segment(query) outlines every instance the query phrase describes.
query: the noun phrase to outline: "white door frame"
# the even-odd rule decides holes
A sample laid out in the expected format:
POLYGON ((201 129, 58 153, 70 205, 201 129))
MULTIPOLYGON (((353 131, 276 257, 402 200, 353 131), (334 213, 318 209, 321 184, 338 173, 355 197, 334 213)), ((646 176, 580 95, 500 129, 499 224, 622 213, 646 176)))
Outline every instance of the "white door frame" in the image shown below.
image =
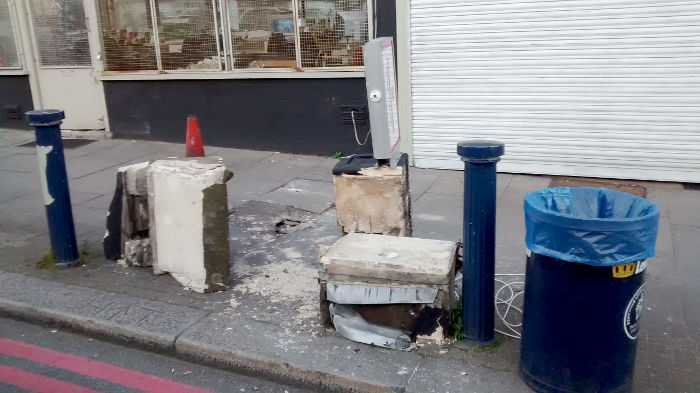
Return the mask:
POLYGON ((10 0, 12 6, 13 1, 18 16, 17 24, 20 40, 17 45, 21 47, 22 61, 25 70, 28 74, 34 109, 45 109, 43 100, 42 89, 47 87, 40 84, 38 76, 41 68, 61 68, 90 69, 98 90, 98 104, 103 116, 104 131, 99 132, 109 136, 109 124, 103 83, 100 77, 103 69, 103 63, 101 59, 101 40, 96 3, 94 0, 83 0, 83 6, 85 15, 91 61, 91 66, 60 67, 42 66, 39 63, 38 49, 36 43, 30 6, 27 0, 10 0))

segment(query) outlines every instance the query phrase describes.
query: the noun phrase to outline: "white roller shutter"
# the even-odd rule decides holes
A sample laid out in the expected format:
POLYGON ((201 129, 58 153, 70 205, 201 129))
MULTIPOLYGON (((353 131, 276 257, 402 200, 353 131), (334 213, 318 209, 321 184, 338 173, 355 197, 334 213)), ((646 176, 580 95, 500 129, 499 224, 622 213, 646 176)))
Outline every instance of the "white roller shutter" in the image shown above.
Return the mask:
POLYGON ((412 0, 410 9, 413 146, 414 164, 419 167, 460 169, 462 165, 455 152, 458 141, 469 138, 497 139, 506 143, 506 154, 498 170, 510 172, 700 182, 700 1, 618 0, 534 1, 520 0, 482 1, 412 0))

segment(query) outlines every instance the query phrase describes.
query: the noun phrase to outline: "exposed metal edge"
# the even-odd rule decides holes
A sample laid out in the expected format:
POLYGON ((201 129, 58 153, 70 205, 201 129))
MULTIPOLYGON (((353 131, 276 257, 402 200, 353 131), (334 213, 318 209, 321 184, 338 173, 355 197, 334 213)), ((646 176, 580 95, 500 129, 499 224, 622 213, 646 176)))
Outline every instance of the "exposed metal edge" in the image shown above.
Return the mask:
POLYGON ((285 362, 255 357, 242 352, 232 352, 217 346, 201 345, 196 344, 179 336, 175 343, 175 352, 177 356, 187 360, 222 368, 253 376, 259 376, 269 380, 305 387, 310 387, 317 391, 326 391, 356 393, 366 392, 370 393, 381 392, 400 392, 404 390, 403 386, 392 386, 380 385, 349 379, 340 372, 336 374, 305 368, 301 368, 285 362))

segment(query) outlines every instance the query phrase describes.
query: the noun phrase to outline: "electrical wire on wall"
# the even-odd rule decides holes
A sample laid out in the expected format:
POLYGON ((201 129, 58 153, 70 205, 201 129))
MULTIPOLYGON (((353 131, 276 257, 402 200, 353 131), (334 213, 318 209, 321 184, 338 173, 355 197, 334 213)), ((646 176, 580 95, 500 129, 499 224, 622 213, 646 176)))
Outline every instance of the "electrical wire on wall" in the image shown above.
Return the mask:
POLYGON ((355 111, 353 109, 351 112, 351 117, 353 125, 355 139, 359 146, 363 146, 366 144, 371 133, 371 129, 368 131, 365 137, 363 142, 360 142, 356 125, 355 115, 355 111))

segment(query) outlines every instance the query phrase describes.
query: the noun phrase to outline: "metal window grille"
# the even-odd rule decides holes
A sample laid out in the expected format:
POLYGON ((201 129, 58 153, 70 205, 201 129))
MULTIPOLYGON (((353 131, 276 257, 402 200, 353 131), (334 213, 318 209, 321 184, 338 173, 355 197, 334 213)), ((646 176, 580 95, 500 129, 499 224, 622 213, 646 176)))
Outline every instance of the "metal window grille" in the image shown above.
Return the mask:
POLYGON ((336 67, 363 66, 362 46, 369 39, 367 2, 363 0, 299 0, 300 50, 302 67, 336 67))
POLYGON ((16 41, 16 37, 13 23, 13 19, 10 13, 10 8, 8 2, 5 0, 0 0, 0 69, 15 69, 20 68, 20 64, 16 41))
POLYGON ((154 35, 153 34, 150 4, 148 0, 98 0, 103 48, 104 66, 106 71, 127 71, 158 70, 157 66, 154 35))
POLYGON ((106 71, 158 70, 219 70, 223 69, 312 68, 362 66, 362 45, 369 39, 367 0, 99 0, 106 71))
POLYGON ((163 70, 221 70, 221 58, 219 52, 219 43, 217 22, 215 16, 215 9, 212 0, 160 0, 156 2, 158 19, 158 35, 161 42, 160 51, 162 66, 163 70))
POLYGON ((293 68, 297 67, 295 43, 294 3, 290 0, 228 0, 228 16, 231 38, 231 56, 234 69, 257 68, 293 68))
POLYGON ((82 0, 29 0, 31 11, 33 29, 40 65, 46 67, 70 67, 91 66, 91 58, 87 30, 82 0))

